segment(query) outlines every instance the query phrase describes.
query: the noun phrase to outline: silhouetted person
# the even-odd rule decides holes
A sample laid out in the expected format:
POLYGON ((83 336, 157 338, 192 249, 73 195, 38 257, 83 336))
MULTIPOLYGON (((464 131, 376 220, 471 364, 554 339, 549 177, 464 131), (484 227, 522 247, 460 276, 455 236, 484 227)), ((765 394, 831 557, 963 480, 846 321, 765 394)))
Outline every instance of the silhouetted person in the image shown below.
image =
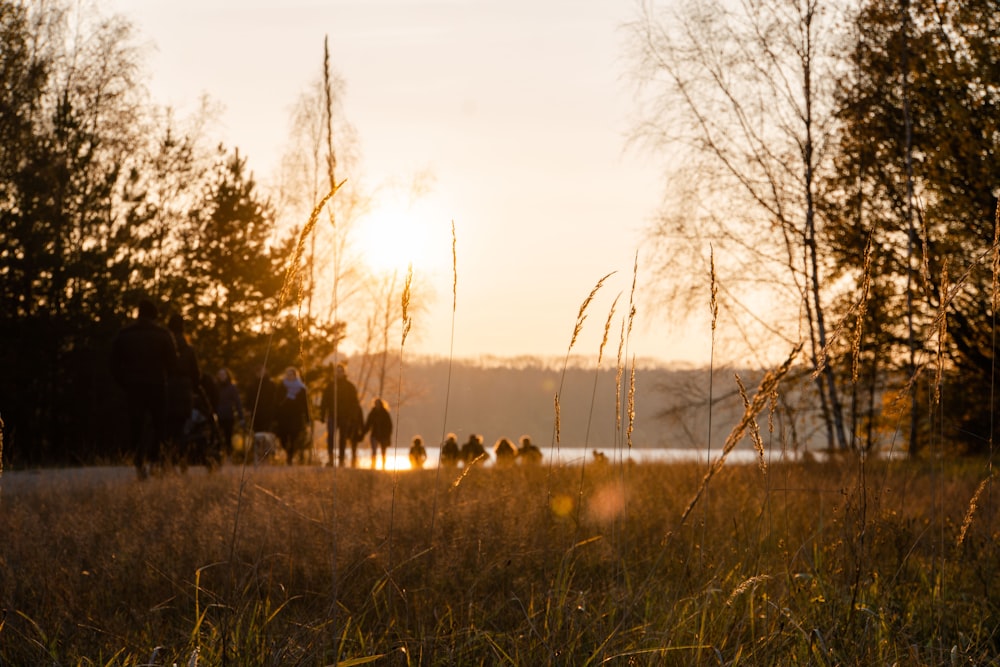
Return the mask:
POLYGON ((488 455, 483 444, 483 436, 476 434, 471 434, 467 442, 462 445, 460 457, 466 466, 471 465, 482 456, 484 461, 489 459, 488 455))
POLYGON ((290 366, 286 370, 279 389, 280 393, 276 413, 276 433, 287 455, 287 463, 291 465, 309 422, 308 392, 306 386, 302 381, 296 368, 290 366))
POLYGON ((200 379, 200 371, 196 353, 186 336, 184 318, 176 313, 169 318, 167 326, 173 337, 177 353, 177 360, 173 371, 167 379, 167 422, 168 436, 172 445, 173 453, 177 456, 182 467, 186 466, 189 456, 189 429, 200 379))
POLYGON ((449 433, 440 450, 440 465, 446 467, 457 467, 460 456, 460 450, 455 433, 449 433))
POLYGON ((529 436, 525 435, 520 438, 520 446, 518 454, 519 461, 528 464, 539 464, 542 459, 542 452, 537 446, 532 443, 529 436))
POLYGON ((136 318, 121 329, 113 341, 110 360, 111 373, 126 395, 131 448, 137 473, 140 479, 145 479, 149 473, 148 465, 159 462, 161 448, 166 437, 167 379, 173 371, 177 361, 174 339, 168 330, 156 322, 157 308, 152 302, 144 299, 138 305, 136 318), (151 425, 150 438, 144 437, 147 419, 151 425))
POLYGON ((420 436, 414 436, 409 452, 409 458, 411 469, 417 470, 423 468, 427 458, 427 453, 420 436))
POLYGON ((328 465, 333 465, 333 446, 336 438, 338 449, 338 462, 341 467, 345 464, 346 448, 350 442, 352 457, 351 461, 352 467, 356 466, 357 446, 363 436, 364 424, 364 417, 356 387, 347 377, 345 366, 341 363, 336 366, 334 381, 328 383, 324 391, 321 405, 322 419, 327 424, 327 443, 328 465))
POLYGON ((500 438, 494 445, 494 453, 497 467, 508 467, 514 464, 518 455, 518 451, 511 441, 506 438, 500 438))
POLYGON ((603 465, 607 464, 608 460, 606 455, 602 452, 598 450, 593 450, 592 453, 594 460, 595 464, 603 465))
POLYGON ((192 463, 204 464, 211 470, 221 462, 222 442, 221 431, 215 409, 219 399, 218 387, 212 375, 203 371, 200 375, 197 389, 195 395, 192 416, 187 427, 188 452, 192 463))
POLYGON ((235 427, 238 421, 242 429, 245 419, 240 393, 229 368, 222 368, 217 372, 216 383, 218 390, 218 394, 215 405, 215 409, 221 432, 221 458, 224 462, 232 453, 232 443, 235 427))
POLYGON ((281 389, 268 375, 266 366, 261 366, 258 372, 257 377, 248 391, 245 404, 251 411, 251 428, 254 433, 262 432, 273 433, 275 429, 276 409, 279 402, 281 389))
POLYGON ((370 411, 363 427, 363 433, 369 433, 372 452, 372 468, 376 468, 376 458, 380 450, 383 471, 385 468, 387 453, 393 430, 393 422, 385 401, 380 398, 374 398, 370 411))

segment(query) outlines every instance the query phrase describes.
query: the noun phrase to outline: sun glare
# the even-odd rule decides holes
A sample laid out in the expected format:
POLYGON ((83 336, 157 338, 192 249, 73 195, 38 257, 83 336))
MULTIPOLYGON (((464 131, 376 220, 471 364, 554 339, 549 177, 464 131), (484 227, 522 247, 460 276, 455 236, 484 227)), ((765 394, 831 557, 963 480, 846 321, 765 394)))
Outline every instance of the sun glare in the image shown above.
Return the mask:
POLYGON ((406 272, 408 265, 420 266, 427 262, 427 232, 419 210, 415 207, 396 201, 387 201, 380 204, 369 214, 359 220, 358 237, 359 248, 368 267, 376 273, 406 272))
POLYGON ((389 452, 384 469, 380 460, 377 461, 376 468, 381 470, 394 471, 410 470, 411 468, 407 452, 399 453, 395 453, 389 452))

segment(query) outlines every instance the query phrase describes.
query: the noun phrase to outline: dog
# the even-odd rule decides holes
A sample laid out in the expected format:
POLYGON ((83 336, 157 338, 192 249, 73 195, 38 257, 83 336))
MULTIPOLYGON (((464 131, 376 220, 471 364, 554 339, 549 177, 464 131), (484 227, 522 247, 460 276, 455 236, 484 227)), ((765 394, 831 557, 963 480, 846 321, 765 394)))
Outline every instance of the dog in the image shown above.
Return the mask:
POLYGON ((254 465, 269 461, 280 447, 277 436, 273 432, 259 431, 253 433, 253 459, 254 465))

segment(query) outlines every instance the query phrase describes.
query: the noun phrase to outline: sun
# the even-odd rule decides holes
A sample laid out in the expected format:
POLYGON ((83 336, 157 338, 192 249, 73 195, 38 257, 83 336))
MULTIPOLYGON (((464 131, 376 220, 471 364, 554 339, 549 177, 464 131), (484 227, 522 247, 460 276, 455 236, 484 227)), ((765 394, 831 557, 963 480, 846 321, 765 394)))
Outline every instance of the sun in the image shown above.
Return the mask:
POLYGON ((377 203, 371 212, 359 219, 356 240, 365 264, 377 274, 405 273, 410 266, 424 266, 428 261, 428 231, 421 208, 396 199, 388 199, 377 203))

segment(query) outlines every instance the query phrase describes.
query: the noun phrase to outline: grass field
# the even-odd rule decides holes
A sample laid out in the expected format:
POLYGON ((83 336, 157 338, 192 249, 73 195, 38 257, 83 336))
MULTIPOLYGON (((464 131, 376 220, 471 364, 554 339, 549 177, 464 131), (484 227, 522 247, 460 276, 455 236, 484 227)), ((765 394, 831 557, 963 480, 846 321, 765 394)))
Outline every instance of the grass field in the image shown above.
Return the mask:
POLYGON ((679 519, 701 485, 706 465, 659 464, 389 472, 277 466, 165 475, 139 483, 128 474, 99 479, 40 472, 29 485, 0 477, 0 665, 496 665, 893 665, 997 664, 1000 567, 993 490, 985 461, 844 462, 725 467, 711 482, 684 522, 679 519))

